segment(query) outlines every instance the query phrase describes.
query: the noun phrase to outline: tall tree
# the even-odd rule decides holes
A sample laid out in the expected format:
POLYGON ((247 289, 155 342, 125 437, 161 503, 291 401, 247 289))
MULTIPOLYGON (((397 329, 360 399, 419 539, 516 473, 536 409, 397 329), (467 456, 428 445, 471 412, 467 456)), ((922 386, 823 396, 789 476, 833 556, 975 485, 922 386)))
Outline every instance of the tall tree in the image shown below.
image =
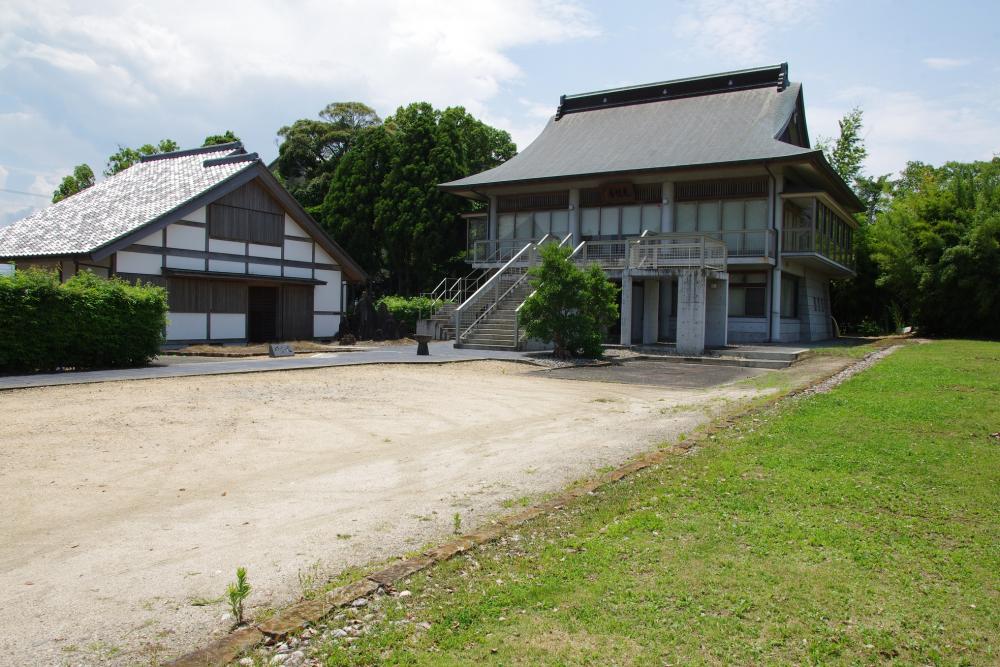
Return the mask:
POLYGON ((76 166, 72 174, 64 177, 58 188, 53 192, 52 203, 55 203, 94 185, 95 181, 95 176, 93 171, 90 166, 85 163, 76 166))
POLYGON ((109 157, 104 174, 106 176, 112 176, 130 167, 139 161, 143 156, 178 151, 179 145, 171 139, 163 139, 156 145, 146 144, 135 149, 119 145, 117 151, 109 157))
POLYGON ((392 136, 392 157, 375 210, 375 231, 383 240, 386 264, 391 268, 390 286, 399 293, 410 294, 429 288, 443 275, 460 270, 464 249, 464 231, 458 223, 458 214, 469 207, 462 199, 440 191, 437 185, 495 165, 514 155, 516 149, 508 133, 488 127, 458 106, 438 112, 428 103, 414 103, 399 110, 385 122, 392 136))
POLYGON ((831 286, 832 309, 842 328, 853 329, 865 322, 875 323, 882 328, 889 328, 891 324, 889 314, 892 307, 892 295, 878 283, 879 269, 871 255, 870 242, 870 226, 877 216, 888 204, 891 189, 888 174, 873 178, 864 174, 864 162, 868 155, 863 136, 863 110, 855 107, 839 121, 839 134, 836 139, 820 138, 817 143, 832 166, 866 206, 865 214, 854 216, 859 227, 853 237, 855 268, 856 275, 850 279, 834 281, 831 286))
POLYGON ((277 174, 289 190, 304 207, 311 209, 322 203, 339 159, 349 148, 355 136, 363 129, 381 124, 381 120, 373 109, 360 102, 337 102, 327 105, 319 114, 319 119, 301 119, 278 130, 278 135, 283 139, 275 165, 277 174))
POLYGON ((382 191, 382 184, 389 169, 393 144, 389 131, 383 125, 362 128, 354 139, 352 147, 339 160, 326 196, 317 216, 321 224, 354 259, 365 269, 377 289, 380 285, 384 266, 382 239, 374 229, 375 209, 382 191))
POLYGON ((206 137, 201 147, 206 147, 240 141, 240 138, 230 130, 226 130, 223 134, 210 135, 206 137))
POLYGON ((938 168, 912 161, 894 186, 892 202, 872 226, 872 255, 879 269, 878 284, 894 295, 905 315, 912 317, 926 334, 1000 338, 1000 214, 1000 157, 988 162, 960 163, 952 162, 938 168))

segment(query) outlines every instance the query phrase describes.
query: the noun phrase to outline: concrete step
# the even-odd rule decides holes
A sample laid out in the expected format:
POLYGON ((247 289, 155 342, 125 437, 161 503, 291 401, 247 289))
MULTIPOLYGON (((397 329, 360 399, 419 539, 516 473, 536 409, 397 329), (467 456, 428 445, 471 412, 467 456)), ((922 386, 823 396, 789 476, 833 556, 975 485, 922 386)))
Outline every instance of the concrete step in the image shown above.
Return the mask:
POLYGON ((509 337, 477 336, 475 335, 470 335, 462 340, 463 344, 491 345, 508 346, 513 346, 515 343, 513 336, 509 337))
POLYGON ((678 363, 744 367, 778 370, 790 367, 793 362, 780 360, 748 359, 712 355, 698 356, 687 356, 672 354, 645 354, 630 359, 639 359, 660 361, 668 363, 678 363))
POLYGON ((492 345, 486 344, 456 343, 456 348, 469 349, 492 350, 497 350, 516 351, 516 347, 512 345, 492 345))
POLYGON ((751 360, 771 360, 786 361, 793 363, 798 361, 810 355, 812 350, 804 349, 787 349, 771 350, 764 348, 759 349, 753 348, 726 348, 718 350, 710 350, 709 353, 713 355, 741 358, 751 360))

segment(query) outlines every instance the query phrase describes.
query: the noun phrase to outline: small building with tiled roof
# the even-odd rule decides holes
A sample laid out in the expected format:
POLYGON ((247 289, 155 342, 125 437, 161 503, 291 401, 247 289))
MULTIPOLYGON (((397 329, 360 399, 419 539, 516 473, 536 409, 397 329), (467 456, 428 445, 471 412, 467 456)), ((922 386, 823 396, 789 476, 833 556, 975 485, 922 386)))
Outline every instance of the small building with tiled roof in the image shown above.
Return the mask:
POLYGON ((167 288, 169 303, 168 343, 290 340, 333 337, 339 330, 346 284, 365 282, 365 272, 317 224, 271 174, 255 153, 247 153, 240 142, 148 156, 130 168, 0 230, 0 261, 13 262, 17 267, 38 266, 58 271, 64 280, 84 269, 101 276, 158 284, 167 288))
POLYGON ((459 304, 452 325, 457 345, 511 349, 527 345, 517 321, 518 308, 531 289, 525 273, 540 244, 556 242, 572 248, 575 262, 600 264, 611 279, 621 285, 621 321, 608 338, 623 345, 675 343, 679 351, 697 352, 734 343, 792 342, 825 339, 833 333, 829 294, 830 280, 852 276, 854 216, 864 206, 809 140, 802 84, 790 81, 785 64, 564 96, 542 133, 519 154, 495 168, 438 186, 443 190, 481 203, 463 218, 468 226, 468 261, 484 274, 471 276, 466 290, 457 282, 445 283, 459 304))

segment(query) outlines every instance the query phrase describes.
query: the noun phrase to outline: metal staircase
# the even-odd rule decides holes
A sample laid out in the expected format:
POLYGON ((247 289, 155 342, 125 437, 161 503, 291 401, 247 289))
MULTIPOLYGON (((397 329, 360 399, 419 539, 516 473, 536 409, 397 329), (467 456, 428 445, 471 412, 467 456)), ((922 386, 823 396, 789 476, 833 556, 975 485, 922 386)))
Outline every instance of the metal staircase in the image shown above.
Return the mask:
POLYGON ((528 242, 518 251, 472 295, 455 309, 456 347, 483 349, 517 350, 521 346, 523 334, 518 325, 518 310, 525 300, 533 291, 527 272, 538 263, 538 248, 547 243, 568 243, 571 237, 567 235, 562 241, 550 234, 535 242, 528 242))
MULTIPOLYGON (((454 325, 448 331, 454 331, 456 347, 515 350, 521 348, 524 342, 524 332, 518 321, 520 308, 533 291, 527 272, 538 263, 539 247, 547 243, 570 244, 571 234, 561 240, 549 234, 537 241, 529 241, 494 273, 486 278, 476 291, 454 308, 454 325)), ((647 232, 638 238, 626 239, 581 241, 573 250, 569 259, 582 268, 596 263, 609 275, 675 275, 679 272, 698 271, 726 271, 727 249, 723 242, 703 234, 666 234, 654 235, 647 232)))

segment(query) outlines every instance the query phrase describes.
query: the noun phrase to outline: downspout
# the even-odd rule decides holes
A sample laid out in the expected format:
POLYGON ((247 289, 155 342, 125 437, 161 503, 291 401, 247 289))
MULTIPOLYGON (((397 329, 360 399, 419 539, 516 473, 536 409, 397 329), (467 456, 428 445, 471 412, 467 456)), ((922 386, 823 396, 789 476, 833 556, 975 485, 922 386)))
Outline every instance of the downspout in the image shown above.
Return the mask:
MULTIPOLYGON (((772 213, 772 218, 770 222, 771 228, 775 235, 775 270, 780 266, 780 251, 781 241, 778 237, 778 232, 776 224, 776 218, 778 214, 777 206, 776 187, 776 179, 767 161, 762 164, 769 175, 770 182, 769 195, 772 213)), ((774 298, 773 294, 769 294, 770 298, 767 305, 768 321, 768 341, 774 341, 774 321, 772 304, 774 298)), ((770 286, 772 291, 774 284, 774 275, 773 270, 770 279, 770 286)))

